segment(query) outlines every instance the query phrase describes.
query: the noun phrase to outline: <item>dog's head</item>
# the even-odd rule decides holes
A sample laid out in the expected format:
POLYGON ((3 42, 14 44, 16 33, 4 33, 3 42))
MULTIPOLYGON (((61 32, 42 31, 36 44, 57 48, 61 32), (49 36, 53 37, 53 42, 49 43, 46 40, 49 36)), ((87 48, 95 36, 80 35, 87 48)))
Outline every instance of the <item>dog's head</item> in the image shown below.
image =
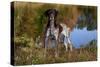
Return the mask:
POLYGON ((45 16, 48 17, 52 16, 56 17, 58 13, 59 12, 55 9, 49 9, 45 11, 45 16))

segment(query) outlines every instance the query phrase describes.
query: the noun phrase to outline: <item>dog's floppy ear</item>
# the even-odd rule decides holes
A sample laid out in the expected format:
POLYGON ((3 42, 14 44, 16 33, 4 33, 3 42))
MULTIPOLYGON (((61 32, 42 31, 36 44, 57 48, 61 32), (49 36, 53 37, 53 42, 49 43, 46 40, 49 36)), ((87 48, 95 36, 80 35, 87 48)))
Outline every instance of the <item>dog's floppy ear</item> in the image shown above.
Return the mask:
POLYGON ((58 14, 58 12, 55 8, 55 16, 59 15, 58 14))

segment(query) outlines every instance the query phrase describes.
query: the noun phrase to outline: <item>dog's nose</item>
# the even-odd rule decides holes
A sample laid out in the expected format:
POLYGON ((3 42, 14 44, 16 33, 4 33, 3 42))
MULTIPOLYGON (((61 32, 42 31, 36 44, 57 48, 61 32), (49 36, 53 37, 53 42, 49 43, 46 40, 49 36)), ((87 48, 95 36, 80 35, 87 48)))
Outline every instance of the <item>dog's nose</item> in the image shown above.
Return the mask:
POLYGON ((54 17, 50 17, 50 20, 54 20, 54 17))

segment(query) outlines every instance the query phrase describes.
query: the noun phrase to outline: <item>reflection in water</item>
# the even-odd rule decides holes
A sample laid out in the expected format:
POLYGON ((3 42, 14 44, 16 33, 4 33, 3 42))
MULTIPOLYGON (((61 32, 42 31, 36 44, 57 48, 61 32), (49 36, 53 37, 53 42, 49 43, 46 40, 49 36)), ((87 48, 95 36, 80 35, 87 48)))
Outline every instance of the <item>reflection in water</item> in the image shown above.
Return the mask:
POLYGON ((71 33, 71 40, 73 44, 74 47, 77 48, 78 48, 82 45, 86 45, 87 44, 92 40, 97 40, 97 31, 96 30, 88 31, 86 27, 82 29, 79 29, 75 28, 71 33))

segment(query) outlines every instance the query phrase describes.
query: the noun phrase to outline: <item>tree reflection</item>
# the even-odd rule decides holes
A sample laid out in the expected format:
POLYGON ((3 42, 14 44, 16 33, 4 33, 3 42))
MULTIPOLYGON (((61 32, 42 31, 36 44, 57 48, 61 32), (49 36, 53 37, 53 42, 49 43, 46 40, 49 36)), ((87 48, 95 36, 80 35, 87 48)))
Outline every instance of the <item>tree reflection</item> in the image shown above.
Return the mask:
POLYGON ((81 13, 79 17, 78 18, 77 24, 77 28, 82 29, 85 27, 87 27, 87 30, 90 30, 88 31, 97 29, 97 7, 88 7, 90 6, 86 7, 79 6, 80 13, 81 13))

